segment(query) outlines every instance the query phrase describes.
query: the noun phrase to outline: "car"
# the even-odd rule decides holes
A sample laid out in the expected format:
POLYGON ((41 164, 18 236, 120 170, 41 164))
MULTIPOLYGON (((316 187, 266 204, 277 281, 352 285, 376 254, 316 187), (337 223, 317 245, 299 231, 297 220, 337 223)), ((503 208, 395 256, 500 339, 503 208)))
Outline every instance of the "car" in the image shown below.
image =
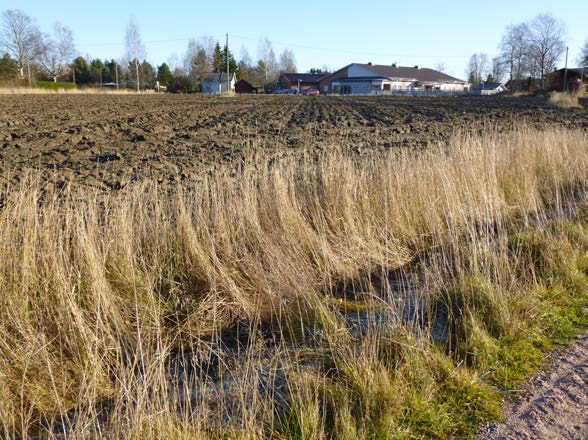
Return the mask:
POLYGON ((290 89, 280 89, 275 91, 275 94, 296 94, 297 92, 296 90, 290 89))
POLYGON ((302 91, 301 94, 311 96, 320 94, 319 90, 315 87, 311 87, 302 91))

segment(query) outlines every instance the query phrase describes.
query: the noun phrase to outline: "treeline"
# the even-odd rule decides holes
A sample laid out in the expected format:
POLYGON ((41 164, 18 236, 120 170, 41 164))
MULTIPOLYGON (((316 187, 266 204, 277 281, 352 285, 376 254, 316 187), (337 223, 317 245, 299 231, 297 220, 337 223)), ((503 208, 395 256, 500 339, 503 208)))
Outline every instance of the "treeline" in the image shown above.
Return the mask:
MULTIPOLYGON (((467 70, 469 83, 478 84, 485 82, 496 82, 511 81, 511 90, 524 90, 545 89, 549 82, 549 76, 558 66, 566 50, 566 25, 549 14, 540 14, 530 21, 508 26, 505 30, 498 47, 498 54, 491 59, 486 53, 476 53, 471 56, 467 70)), ((588 39, 576 61, 581 66, 588 66, 588 39)))
POLYGON ((7 10, 2 13, 0 25, 0 55, 0 79, 14 79, 25 83, 40 80, 58 82, 72 82, 78 85, 101 85, 111 83, 122 86, 140 89, 153 88, 157 82, 174 92, 197 92, 203 75, 228 70, 236 75, 237 80, 244 79, 255 85, 274 84, 281 72, 296 72, 295 54, 287 48, 277 56, 270 41, 266 38, 259 42, 258 59, 253 61, 246 48, 242 46, 239 61, 229 48, 210 37, 190 40, 183 60, 176 60, 156 66, 147 61, 146 49, 142 42, 138 24, 132 20, 127 25, 125 40, 125 55, 120 59, 94 59, 80 56, 75 46, 72 30, 57 22, 51 34, 42 33, 35 20, 20 10, 7 10))

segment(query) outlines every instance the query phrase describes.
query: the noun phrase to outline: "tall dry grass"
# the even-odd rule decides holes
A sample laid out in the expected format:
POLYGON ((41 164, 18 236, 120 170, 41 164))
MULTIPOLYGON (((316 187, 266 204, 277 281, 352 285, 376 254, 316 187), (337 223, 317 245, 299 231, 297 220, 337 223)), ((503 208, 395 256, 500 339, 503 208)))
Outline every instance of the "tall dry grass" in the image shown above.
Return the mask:
POLYGON ((110 195, 40 182, 33 172, 2 190, 0 220, 0 429, 6 438, 26 433, 64 433, 80 437, 195 438, 202 436, 282 437, 327 438, 329 433, 351 438, 410 429, 398 421, 416 394, 426 401, 440 391, 439 380, 457 387, 483 388, 476 374, 453 366, 451 358, 424 347, 431 342, 404 330, 406 311, 396 298, 376 298, 391 293, 387 279, 391 270, 426 262, 418 271, 422 289, 410 293, 425 305, 416 320, 431 330, 436 309, 447 312, 450 351, 474 364, 484 362, 482 352, 496 349, 487 334, 515 332, 520 322, 532 317, 533 300, 514 295, 520 279, 533 283, 534 278, 513 264, 505 233, 507 224, 532 224, 541 218, 567 214, 565 202, 585 197, 588 143, 585 132, 523 129, 509 134, 463 135, 425 152, 395 151, 385 156, 357 156, 335 151, 270 162, 253 151, 237 176, 208 175, 190 186, 175 188, 173 193, 148 182, 110 195), (371 329, 361 345, 345 323, 346 300, 375 309, 384 300, 388 324, 371 329), (228 349, 219 337, 229 329, 242 344, 228 349), (464 334, 473 335, 470 348, 459 337, 464 334))
POLYGON ((561 108, 583 108, 579 102, 578 98, 578 94, 570 93, 559 93, 555 92, 550 95, 549 102, 551 104, 561 108))

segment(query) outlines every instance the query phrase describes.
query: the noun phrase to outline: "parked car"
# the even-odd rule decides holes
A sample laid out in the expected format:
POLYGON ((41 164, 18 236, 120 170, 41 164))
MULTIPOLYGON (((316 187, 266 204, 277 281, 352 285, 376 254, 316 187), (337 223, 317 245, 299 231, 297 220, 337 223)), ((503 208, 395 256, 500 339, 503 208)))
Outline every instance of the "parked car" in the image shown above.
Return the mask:
POLYGON ((289 89, 280 89, 275 91, 275 94, 297 94, 297 90, 289 89))
POLYGON ((315 87, 311 87, 302 91, 301 94, 306 95, 312 96, 313 95, 318 95, 320 94, 319 90, 315 87))

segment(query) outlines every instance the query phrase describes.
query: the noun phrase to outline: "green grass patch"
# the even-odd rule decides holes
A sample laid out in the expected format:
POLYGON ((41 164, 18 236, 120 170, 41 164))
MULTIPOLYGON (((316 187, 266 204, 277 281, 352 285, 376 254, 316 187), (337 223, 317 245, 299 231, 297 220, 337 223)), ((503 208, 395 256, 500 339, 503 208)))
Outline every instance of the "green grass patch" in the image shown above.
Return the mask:
POLYGON ((69 82, 59 82, 39 81, 35 81, 35 87, 41 89, 56 91, 61 90, 72 90, 77 89, 77 85, 73 83, 69 82))

